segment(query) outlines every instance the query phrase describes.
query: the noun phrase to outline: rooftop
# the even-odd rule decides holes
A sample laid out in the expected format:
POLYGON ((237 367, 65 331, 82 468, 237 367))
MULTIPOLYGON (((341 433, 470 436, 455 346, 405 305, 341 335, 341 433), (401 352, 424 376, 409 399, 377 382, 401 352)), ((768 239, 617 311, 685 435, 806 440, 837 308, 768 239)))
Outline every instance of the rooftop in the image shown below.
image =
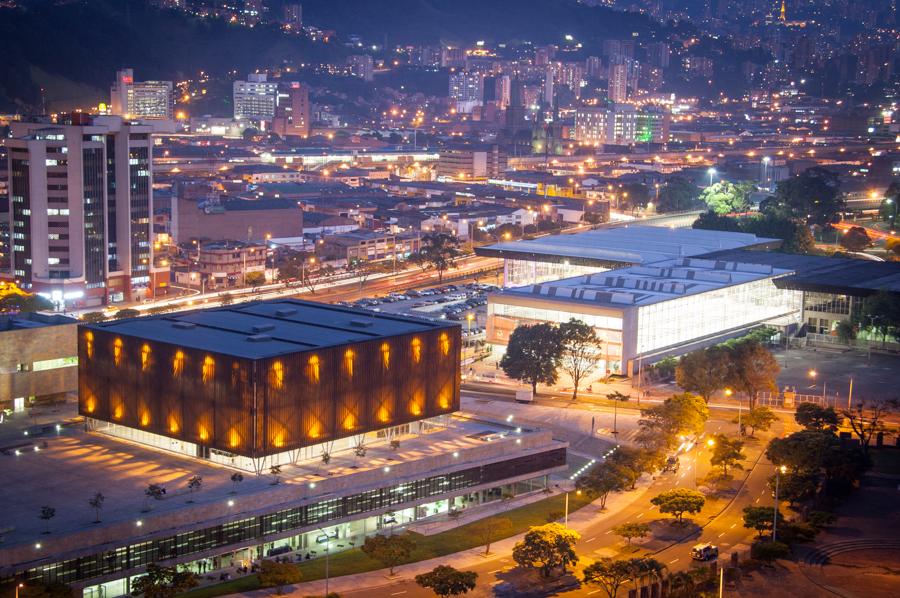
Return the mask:
POLYGON ((737 260, 748 263, 765 264, 794 271, 794 274, 779 279, 777 286, 788 289, 862 296, 870 295, 880 290, 900 293, 900 263, 892 262, 883 262, 846 258, 790 254, 762 251, 728 250, 715 252, 703 257, 730 260, 737 260))
POLYGON ((789 274, 790 270, 775 268, 768 265, 689 258, 677 258, 657 262, 647 265, 640 265, 545 283, 503 290, 499 295, 527 296, 562 301, 584 303, 616 308, 639 307, 777 276, 789 274))
POLYGON ((43 327, 67 324, 74 324, 79 321, 70 317, 58 314, 26 313, 26 312, 10 315, 8 314, 0 315, 0 332, 43 327))
POLYGON ((575 264, 612 268, 638 264, 646 264, 681 257, 692 257, 718 250, 780 245, 780 240, 760 237, 747 233, 715 231, 685 228, 674 228, 638 225, 597 229, 581 233, 553 235, 532 240, 504 242, 477 248, 475 253, 485 256, 559 263, 569 261, 575 264))
POLYGON ((352 450, 337 451, 326 466, 318 456, 282 467, 280 486, 273 486, 271 475, 257 476, 246 473, 236 493, 230 477, 235 470, 219 464, 147 447, 96 432, 85 433, 83 426, 73 425, 35 437, 18 436, 21 440, 6 439, 6 450, 0 456, 5 472, 17 483, 0 486, 0 500, 5 507, 0 519, 0 532, 5 540, 0 548, 0 569, 9 563, 3 550, 38 540, 52 550, 63 551, 68 543, 80 550, 88 548, 100 538, 110 542, 125 525, 132 539, 177 527, 181 524, 211 521, 220 516, 231 521, 308 500, 313 502, 372 488, 400 483, 409 478, 419 478, 454 469, 466 468, 507 455, 565 445, 552 440, 548 432, 480 419, 471 414, 459 413, 447 420, 447 427, 423 434, 404 434, 400 448, 392 449, 387 439, 366 441, 367 456, 357 457, 352 450), (163 500, 153 501, 152 512, 143 512, 144 491, 151 482, 162 485, 168 490, 163 500), (87 500, 100 491, 107 499, 102 511, 102 523, 96 524, 87 500), (43 535, 44 522, 37 516, 41 505, 56 507, 56 516, 50 523, 52 535, 43 535), (186 483, 194 475, 202 476, 202 490, 189 494, 186 483), (136 520, 143 520, 140 532, 134 528, 136 520), (88 534, 79 541, 79 532, 88 534))
POLYGON ((458 324, 440 323, 402 316, 381 314, 365 310, 293 299, 278 299, 245 303, 224 307, 118 320, 86 326, 94 329, 243 358, 258 359, 386 337, 451 327, 458 324))

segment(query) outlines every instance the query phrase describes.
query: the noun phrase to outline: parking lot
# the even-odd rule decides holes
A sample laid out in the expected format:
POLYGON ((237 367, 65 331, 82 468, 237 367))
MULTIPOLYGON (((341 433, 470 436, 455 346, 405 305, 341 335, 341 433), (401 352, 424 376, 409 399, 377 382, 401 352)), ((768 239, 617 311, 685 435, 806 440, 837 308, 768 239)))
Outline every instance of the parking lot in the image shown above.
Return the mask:
POLYGON ((782 370, 778 378, 779 389, 791 386, 800 394, 826 394, 829 398, 848 399, 850 380, 853 379, 853 403, 862 400, 888 400, 900 398, 900 390, 897 386, 897 373, 900 369, 900 356, 877 353, 868 355, 864 352, 819 348, 808 348, 800 350, 778 351, 775 355, 782 370))
POLYGON ((487 293, 498 289, 493 285, 474 283, 462 285, 449 284, 432 288, 391 293, 380 297, 368 297, 352 302, 340 302, 340 304, 386 313, 415 316, 429 319, 457 321, 462 324, 462 335, 465 340, 477 340, 483 338, 486 315, 487 293))

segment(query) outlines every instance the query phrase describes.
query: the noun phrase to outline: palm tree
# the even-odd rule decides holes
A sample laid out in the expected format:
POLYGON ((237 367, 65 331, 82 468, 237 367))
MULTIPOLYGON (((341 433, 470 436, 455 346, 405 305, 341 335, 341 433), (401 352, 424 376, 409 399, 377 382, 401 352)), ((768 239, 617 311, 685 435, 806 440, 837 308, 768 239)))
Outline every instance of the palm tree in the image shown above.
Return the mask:
POLYGON ((237 486, 242 482, 244 478, 242 474, 238 472, 234 472, 230 478, 233 485, 231 494, 236 494, 237 490, 237 486))
POLYGON ((94 509, 95 513, 95 523, 99 523, 101 520, 101 511, 105 500, 105 496, 100 492, 98 491, 92 498, 88 500, 90 507, 94 509))
POLYGON ((39 518, 45 522, 45 529, 44 534, 50 534, 49 524, 50 526, 50 520, 55 517, 55 508, 48 506, 41 506, 40 511, 39 518))

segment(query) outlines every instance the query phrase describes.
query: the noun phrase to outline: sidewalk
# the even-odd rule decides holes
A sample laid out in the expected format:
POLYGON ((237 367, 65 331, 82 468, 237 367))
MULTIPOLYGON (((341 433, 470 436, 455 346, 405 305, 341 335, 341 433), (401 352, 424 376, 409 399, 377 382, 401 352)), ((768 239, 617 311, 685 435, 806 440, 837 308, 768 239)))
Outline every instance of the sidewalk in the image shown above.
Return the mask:
MULTIPOLYGON (((386 587, 401 581, 410 581, 417 575, 428 572, 440 565, 449 565, 461 570, 510 557, 513 547, 526 535, 523 533, 491 544, 491 554, 484 557, 484 547, 481 546, 450 555, 395 567, 395 577, 388 577, 388 568, 330 579, 328 588, 329 592, 339 593, 364 589, 376 589, 386 587)), ((605 511, 599 511, 599 500, 569 515, 569 528, 581 533, 599 520, 609 518, 642 496, 649 488, 652 482, 652 477, 646 474, 639 480, 636 490, 609 495, 605 511)), ((296 597, 325 594, 325 579, 297 584, 286 589, 285 595, 296 597)), ((259 598, 275 593, 274 587, 236 595, 259 598)))

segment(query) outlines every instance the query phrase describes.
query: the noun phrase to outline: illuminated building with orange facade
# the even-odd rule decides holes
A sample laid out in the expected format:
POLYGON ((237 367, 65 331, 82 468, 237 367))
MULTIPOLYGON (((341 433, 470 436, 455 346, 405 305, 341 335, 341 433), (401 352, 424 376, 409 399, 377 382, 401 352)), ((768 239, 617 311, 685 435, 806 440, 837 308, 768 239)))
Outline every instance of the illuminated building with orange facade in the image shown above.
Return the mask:
POLYGON ((361 437, 451 413, 459 409, 460 330, 459 325, 368 313, 337 306, 294 300, 277 300, 82 326, 79 335, 79 411, 97 429, 160 448, 254 470, 346 448, 361 437))

